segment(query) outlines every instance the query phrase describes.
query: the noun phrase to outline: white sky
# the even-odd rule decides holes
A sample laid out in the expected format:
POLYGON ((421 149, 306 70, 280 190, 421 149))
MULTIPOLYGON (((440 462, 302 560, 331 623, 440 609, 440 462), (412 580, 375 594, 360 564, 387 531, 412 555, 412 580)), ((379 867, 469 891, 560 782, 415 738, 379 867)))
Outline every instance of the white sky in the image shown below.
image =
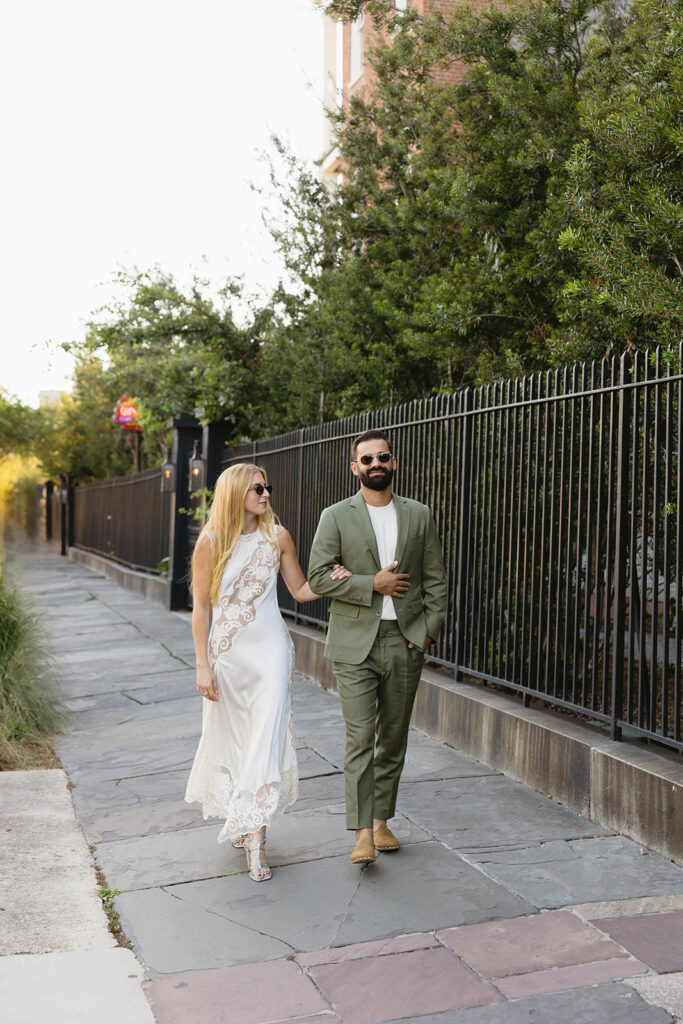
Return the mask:
POLYGON ((258 153, 267 148, 271 130, 285 136, 298 154, 315 159, 322 151, 322 24, 313 0, 116 0, 27 0, 3 5, 0 32, 0 387, 35 405, 39 390, 68 388, 70 361, 61 351, 48 357, 43 343, 68 341, 83 336, 83 321, 114 294, 110 281, 116 269, 158 265, 183 279, 206 257, 212 278, 243 274, 249 290, 269 290, 277 280, 278 266, 268 234, 262 226, 259 200, 247 184, 265 173, 258 153))

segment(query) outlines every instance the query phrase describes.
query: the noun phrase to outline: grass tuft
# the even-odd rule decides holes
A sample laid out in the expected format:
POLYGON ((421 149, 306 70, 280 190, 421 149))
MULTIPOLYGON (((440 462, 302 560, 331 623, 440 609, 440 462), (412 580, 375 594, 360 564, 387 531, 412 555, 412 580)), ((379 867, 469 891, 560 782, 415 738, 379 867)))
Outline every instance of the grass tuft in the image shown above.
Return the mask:
POLYGON ((7 575, 3 574, 0 580, 0 770, 34 768, 37 750, 49 751, 47 740, 63 726, 65 714, 57 682, 56 666, 47 633, 41 621, 40 614, 33 604, 7 575))

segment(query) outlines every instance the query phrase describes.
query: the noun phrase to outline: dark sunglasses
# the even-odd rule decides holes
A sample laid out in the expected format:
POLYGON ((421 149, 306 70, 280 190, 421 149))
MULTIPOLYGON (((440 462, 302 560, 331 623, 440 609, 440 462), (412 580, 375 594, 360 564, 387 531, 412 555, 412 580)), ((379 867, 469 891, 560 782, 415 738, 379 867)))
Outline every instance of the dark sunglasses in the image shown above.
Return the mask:
POLYGON ((273 485, 266 485, 258 484, 249 488, 248 490, 253 490, 259 497, 263 495, 264 491, 268 493, 268 495, 272 494, 273 489, 273 485))
POLYGON ((380 463, 384 464, 389 463, 392 458, 392 454, 387 451, 381 451, 375 455, 365 454, 359 457, 358 461, 364 466, 370 466, 376 457, 380 463))

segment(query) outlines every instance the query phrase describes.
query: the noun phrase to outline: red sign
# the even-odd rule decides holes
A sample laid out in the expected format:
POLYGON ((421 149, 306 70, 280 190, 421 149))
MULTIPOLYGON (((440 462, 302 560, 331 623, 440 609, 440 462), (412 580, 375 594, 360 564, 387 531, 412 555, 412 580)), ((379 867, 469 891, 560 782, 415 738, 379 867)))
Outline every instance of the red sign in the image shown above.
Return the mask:
POLYGON ((114 410, 113 417, 114 421, 125 430, 141 431, 142 429, 139 423, 139 412, 135 403, 128 398, 128 396, 123 396, 117 403, 114 410))

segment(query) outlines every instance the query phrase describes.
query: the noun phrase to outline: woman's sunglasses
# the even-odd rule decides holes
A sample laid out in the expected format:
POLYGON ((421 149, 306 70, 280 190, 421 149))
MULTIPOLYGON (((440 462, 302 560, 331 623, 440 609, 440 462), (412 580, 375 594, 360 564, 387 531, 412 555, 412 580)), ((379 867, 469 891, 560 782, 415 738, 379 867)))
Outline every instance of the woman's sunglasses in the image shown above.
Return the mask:
POLYGON ((258 484, 249 488, 248 490, 253 490, 259 497, 263 495, 264 491, 268 493, 268 495, 272 494, 273 489, 273 485, 266 485, 258 484))
POLYGON ((376 457, 380 463, 385 464, 389 462, 392 458, 392 454, 387 451, 381 451, 375 455, 365 454, 359 457, 358 461, 364 466, 370 466, 376 457))

